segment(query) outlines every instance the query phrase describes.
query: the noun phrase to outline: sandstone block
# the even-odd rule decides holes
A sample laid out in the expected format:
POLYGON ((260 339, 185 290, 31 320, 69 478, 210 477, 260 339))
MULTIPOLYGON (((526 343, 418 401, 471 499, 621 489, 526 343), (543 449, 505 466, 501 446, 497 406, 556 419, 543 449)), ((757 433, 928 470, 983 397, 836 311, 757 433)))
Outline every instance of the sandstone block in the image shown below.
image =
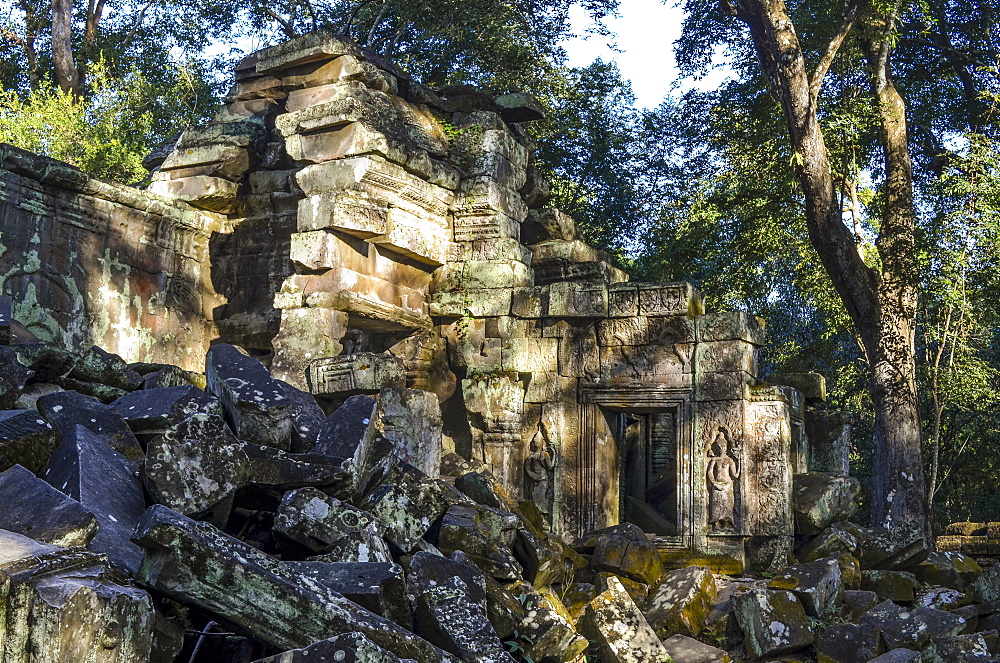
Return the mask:
POLYGON ((796 531, 806 536, 815 536, 832 523, 839 520, 846 520, 856 507, 855 498, 860 490, 860 485, 856 479, 823 473, 810 473, 795 476, 793 490, 796 531))
POLYGON ((674 661, 689 663, 730 663, 731 659, 728 653, 720 649, 683 635, 677 634, 661 642, 664 648, 674 661))
POLYGON ((717 597, 717 592, 714 574, 707 568, 693 566, 668 572, 645 607, 645 617, 660 638, 664 638, 677 634, 684 636, 697 636, 705 626, 717 597))
POLYGON ((28 536, 37 541, 65 547, 74 546, 85 547, 98 532, 99 524, 96 516, 77 501, 60 492, 20 465, 15 465, 0 474, 0 498, 6 505, 0 516, 0 529, 28 536))
POLYGON ((812 644, 814 637, 810 629, 805 610, 794 594, 788 591, 778 590, 767 590, 758 588, 733 596, 733 605, 737 620, 744 634, 746 647, 751 656, 755 659, 796 651, 812 644))
POLYGON ((377 393, 381 388, 405 386, 405 370, 401 360, 388 354, 363 352, 349 355, 314 359, 310 361, 308 368, 308 382, 311 393, 322 395, 350 395, 362 393, 377 393))
POLYGON ((343 634, 311 644, 301 649, 291 650, 255 661, 254 663, 313 663, 329 661, 340 663, 400 663, 400 659, 394 654, 377 645, 361 633, 353 632, 343 634))
POLYGON ((0 472, 18 464, 36 474, 42 471, 59 442, 59 433, 36 412, 25 410, 0 410, 0 472))
POLYGON ((906 648, 921 650, 933 639, 956 635, 964 629, 966 623, 964 618, 934 608, 918 607, 912 610, 901 607, 890 601, 884 601, 870 610, 862 616, 862 623, 872 625, 880 629, 887 649, 906 648))
POLYGON ((619 581, 613 577, 608 580, 609 589, 591 601, 581 622, 590 640, 598 649, 603 660, 619 663, 645 663, 666 661, 671 659, 653 630, 619 581))

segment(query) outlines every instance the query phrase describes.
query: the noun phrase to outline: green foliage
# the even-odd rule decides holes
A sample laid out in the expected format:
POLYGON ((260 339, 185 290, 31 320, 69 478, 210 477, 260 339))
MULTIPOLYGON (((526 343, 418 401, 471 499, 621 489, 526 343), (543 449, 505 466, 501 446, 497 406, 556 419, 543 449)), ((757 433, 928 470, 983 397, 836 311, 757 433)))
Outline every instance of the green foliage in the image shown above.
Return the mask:
MULTIPOLYGON (((166 90, 156 87, 137 71, 120 80, 110 77, 102 63, 96 63, 91 69, 90 83, 86 97, 76 97, 45 82, 22 97, 11 90, 0 93, 0 141, 67 162, 93 175, 123 183, 137 182, 148 177, 141 160, 161 138, 180 130, 187 122, 201 120, 206 109, 196 95, 206 92, 200 80, 192 71, 178 69, 172 86, 166 90)), ((211 102, 211 95, 205 95, 204 99, 211 102)))

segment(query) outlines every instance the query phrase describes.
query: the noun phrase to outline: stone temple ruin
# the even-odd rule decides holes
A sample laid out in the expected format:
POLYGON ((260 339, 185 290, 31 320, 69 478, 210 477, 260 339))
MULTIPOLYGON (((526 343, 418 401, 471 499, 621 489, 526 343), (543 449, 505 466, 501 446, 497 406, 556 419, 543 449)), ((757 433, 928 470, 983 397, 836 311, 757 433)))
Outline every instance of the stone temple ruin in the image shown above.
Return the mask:
MULTIPOLYGON (((760 320, 744 313, 704 313, 700 292, 687 283, 636 283, 580 238, 572 219, 547 205, 547 186, 532 162, 532 143, 521 124, 542 117, 536 103, 524 93, 493 98, 468 85, 435 92, 414 82, 391 64, 322 32, 244 58, 236 70, 237 83, 214 121, 185 131, 173 147, 159 156, 148 192, 102 183, 59 164, 5 147, 3 154, 3 251, 0 262, 4 291, 15 295, 15 317, 42 340, 58 340, 75 349, 96 344, 131 361, 166 362, 200 372, 209 344, 224 340, 270 360, 274 376, 331 400, 392 387, 411 388, 406 405, 443 420, 446 449, 490 468, 515 499, 533 499, 556 531, 568 537, 628 520, 657 535, 657 545, 672 558, 741 567, 748 556, 781 554, 790 546, 792 476, 809 467, 803 392, 758 380, 758 355, 765 338, 760 320)), ((433 471, 439 450, 421 450, 433 471)))
POLYGON ((109 184, 49 159, 0 145, 0 501, 0 659, 7 661, 129 661, 203 660, 552 663, 664 661, 731 661, 729 651, 758 660, 804 651, 835 663, 867 662, 888 650, 1000 651, 1000 565, 986 572, 962 553, 928 553, 926 544, 849 524, 859 483, 848 476, 850 417, 827 409, 819 375, 759 376, 763 323, 745 312, 705 313, 700 293, 688 283, 636 283, 582 239, 571 218, 552 207, 523 124, 542 118, 537 101, 522 92, 495 97, 468 85, 433 91, 352 43, 320 31, 250 55, 236 67, 236 84, 213 122, 189 129, 148 160, 153 178, 146 190, 109 184), (716 576, 767 571, 771 581, 716 576))

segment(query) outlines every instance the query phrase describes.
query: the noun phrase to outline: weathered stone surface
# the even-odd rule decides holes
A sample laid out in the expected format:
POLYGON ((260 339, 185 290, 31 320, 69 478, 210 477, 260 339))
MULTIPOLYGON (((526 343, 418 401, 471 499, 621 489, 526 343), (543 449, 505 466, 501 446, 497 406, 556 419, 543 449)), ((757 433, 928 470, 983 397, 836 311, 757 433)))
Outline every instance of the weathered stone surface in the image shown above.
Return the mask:
POLYGON ((177 179, 161 178, 156 178, 149 184, 149 191, 170 198, 186 202, 194 206, 208 211, 226 214, 234 210, 238 191, 238 184, 226 179, 205 175, 194 175, 177 179))
POLYGON ((206 375, 208 390, 220 399, 233 430, 240 439, 285 450, 290 449, 292 433, 291 403, 279 384, 259 361, 246 355, 233 345, 220 344, 212 347, 206 358, 206 375))
POLYGON ((946 587, 961 591, 965 589, 966 583, 971 584, 984 572, 975 559, 958 552, 931 552, 926 559, 913 568, 913 573, 920 582, 930 585, 946 587))
POLYGON ((437 397, 432 393, 415 389, 385 388, 379 392, 376 409, 371 423, 382 437, 392 444, 400 458, 431 476, 437 474, 440 464, 442 437, 441 409, 437 397))
POLYGON ((872 609, 880 602, 876 593, 871 591, 844 589, 841 610, 846 622, 856 622, 860 621, 862 615, 872 609))
POLYGON ((581 623, 585 633, 597 649, 602 660, 618 663, 643 663, 669 660, 669 655, 657 636, 617 578, 608 579, 608 590, 598 596, 589 603, 581 623))
POLYGON ((988 569, 973 582, 971 588, 971 593, 981 602, 995 602, 1000 601, 1000 565, 994 565, 988 569))
POLYGON ((141 383, 141 376, 133 370, 129 368, 126 362, 116 354, 110 353, 96 346, 91 346, 80 358, 75 364, 68 377, 88 382, 95 382, 127 391, 133 390, 139 387, 141 383))
POLYGON ((59 433, 36 412, 21 410, 0 411, 0 471, 8 469, 14 465, 19 464, 36 474, 43 470, 59 441, 59 433))
POLYGON ((349 601, 316 581, 290 570, 282 563, 238 540, 225 535, 209 524, 195 522, 162 506, 155 506, 146 511, 133 539, 147 551, 139 576, 141 583, 177 600, 193 603, 282 650, 304 647, 337 633, 361 632, 377 644, 399 655, 424 663, 455 659, 389 621, 349 601))
POLYGON ((115 450, 131 460, 138 461, 143 457, 143 450, 127 422, 113 406, 105 405, 95 398, 72 391, 62 391, 43 396, 38 399, 36 405, 43 417, 64 437, 70 434, 77 425, 81 425, 101 438, 115 450))
POLYGON ((817 639, 816 646, 817 660, 823 663, 865 663, 883 653, 884 649, 880 640, 878 627, 871 624, 842 624, 830 626, 817 639))
POLYGON ((343 349, 342 340, 347 330, 349 315, 345 312, 323 307, 282 309, 280 327, 272 342, 275 354, 271 366, 271 373, 276 378, 299 390, 309 391, 307 375, 309 363, 315 358, 339 355, 343 349))
POLYGON ((67 376, 79 360, 78 356, 69 350, 59 345, 51 343, 40 342, 20 345, 15 348, 19 362, 33 372, 35 381, 54 381, 67 376))
POLYGON ((906 663, 914 660, 918 657, 920 652, 905 648, 895 648, 878 657, 871 659, 868 663, 906 663))
POLYGON ((312 561, 337 562, 393 562, 394 558, 385 540, 370 527, 365 529, 343 535, 326 546, 326 553, 308 558, 312 561))
POLYGON ((56 489, 76 500, 95 515, 100 526, 99 531, 89 545, 90 549, 106 555, 112 565, 131 574, 136 573, 142 560, 142 550, 129 540, 146 507, 137 465, 113 449, 101 438, 82 426, 78 426, 64 436, 41 477, 56 489))
POLYGON ((518 584, 513 586, 518 595, 524 597, 525 616, 517 626, 517 634, 524 634, 519 643, 524 647, 524 654, 533 660, 543 660, 564 663, 576 662, 588 646, 588 641, 576 631, 570 623, 568 614, 559 599, 550 591, 540 593, 518 584))
POLYGON ((317 642, 303 648, 284 652, 280 654, 257 660, 253 663, 400 663, 400 659, 394 654, 377 645, 361 633, 351 632, 317 642))
POLYGON ((460 561, 462 554, 450 558, 421 551, 416 553, 411 557, 409 572, 407 576, 407 592, 415 602, 420 595, 432 587, 442 585, 450 578, 459 577, 465 585, 469 599, 485 608, 487 603, 486 575, 473 564, 460 561))
POLYGON ((6 345, 11 343, 12 303, 10 295, 4 295, 0 297, 0 344, 6 345))
POLYGON ((960 663, 995 660, 987 645, 986 641, 980 633, 939 638, 929 647, 923 651, 913 660, 923 663, 960 663))
POLYGON ((489 622, 484 609, 468 597, 468 590, 461 578, 453 577, 438 585, 432 586, 418 597, 416 616, 416 631, 431 642, 454 654, 467 663, 513 663, 514 659, 507 653, 489 622))
POLYGON ((192 385, 179 386, 148 389, 133 392, 114 401, 111 405, 126 422, 131 430, 142 440, 148 442, 191 415, 197 413, 223 415, 223 410, 220 400, 215 396, 192 385))
POLYGON ((98 532, 99 526, 97 518, 80 503, 57 490, 20 465, 15 465, 0 474, 0 498, 6 506, 0 514, 0 528, 27 536, 41 542, 62 546, 86 546, 98 532))
POLYGON ((789 566, 773 578, 769 583, 769 587, 776 589, 783 589, 792 591, 804 606, 807 614, 820 619, 834 613, 838 610, 843 590, 840 564, 832 557, 813 562, 789 566))
POLYGON ((879 526, 870 530, 856 529, 859 536, 859 558, 864 568, 892 570, 908 570, 925 559, 930 551, 929 544, 919 526, 913 526, 908 522, 888 530, 879 526))
POLYGON ((874 591, 882 601, 888 600, 899 603, 910 603, 914 602, 915 592, 918 584, 917 580, 913 574, 901 571, 867 570, 862 571, 861 591, 874 591))
POLYGON ((449 505, 449 487, 441 481, 423 478, 415 480, 402 480, 395 484, 378 486, 360 506, 387 524, 386 538, 406 553, 412 551, 438 518, 445 513, 449 505))
POLYGON ((733 596, 733 607, 739 625, 744 634, 747 650, 754 659, 795 651, 811 645, 814 637, 810 629, 804 608, 795 595, 788 591, 763 589, 758 588, 733 596))
POLYGON ((674 662, 682 663, 728 663, 732 660, 729 654, 725 651, 680 634, 669 637, 661 643, 674 662))
POLYGON ((286 396, 291 401, 292 435, 291 451, 295 453, 304 453, 311 452, 315 445, 319 431, 326 418, 322 410, 312 395, 284 382, 278 381, 286 396))
MULTIPOLYGON (((508 582, 520 579, 521 571, 509 546, 505 544, 501 536, 490 536, 501 532, 491 532, 489 523, 484 521, 491 514, 480 511, 489 507, 472 508, 477 505, 453 505, 444 513, 438 534, 437 546, 445 555, 460 550, 469 556, 476 565, 486 573, 499 580, 508 582)), ((506 528, 513 534, 513 523, 509 523, 506 528)))
MULTIPOLYGON (((29 378, 33 376, 32 372, 18 361, 16 350, 6 347, 0 347, 0 409, 14 409, 20 397, 29 378)), ((0 322, 0 338, 5 330, 0 322)))
POLYGON ((602 537, 597 541, 590 564, 596 570, 618 574, 648 585, 655 585, 663 574, 662 560, 655 546, 644 537, 629 537, 613 534, 602 537))
POLYGON ((668 572, 644 609, 645 617, 660 638, 665 638, 677 634, 684 636, 697 636, 703 629, 717 597, 717 591, 714 574, 708 568, 693 566, 668 572))
POLYGON ((815 536, 836 520, 846 520, 856 507, 855 499, 860 489, 860 485, 856 479, 823 473, 809 473, 794 476, 793 499, 797 532, 806 536, 815 536))
POLYGON ((320 583, 339 594, 376 614, 380 615, 412 631, 412 613, 405 595, 405 580, 402 567, 392 562, 339 562, 335 563, 315 561, 295 562, 285 562, 291 569, 320 583))
POLYGON ((917 589, 913 601, 915 605, 951 611, 957 608, 965 602, 966 595, 956 590, 943 587, 927 587, 917 589))
POLYGON ((330 552, 331 547, 346 535, 370 529, 374 535, 381 536, 386 526, 372 515, 329 496, 315 488, 308 487, 286 492, 275 514, 274 531, 320 554, 330 552))
POLYGON ((959 634, 965 628, 965 619, 950 613, 931 608, 921 607, 909 610, 889 601, 884 601, 863 615, 862 624, 870 624, 880 629, 887 649, 902 648, 910 648, 921 650, 933 639, 959 634))
POLYGON ((543 119, 545 115, 542 107, 533 95, 521 92, 519 93, 510 93, 496 97, 495 101, 499 105, 501 117, 507 122, 514 124, 543 119))
POLYGON ((805 542, 796 550, 796 558, 804 562, 811 562, 826 557, 847 554, 854 554, 858 548, 858 540, 853 534, 838 523, 835 523, 825 529, 821 533, 805 542))
POLYGON ((116 584, 109 579, 101 558, 88 551, 70 551, 47 544, 39 543, 18 534, 0 530, 0 581, 6 589, 2 603, 5 620, 5 637, 0 645, 0 659, 17 663, 29 663, 34 661, 115 661, 139 663, 151 659, 153 605, 149 595, 141 590, 116 584))

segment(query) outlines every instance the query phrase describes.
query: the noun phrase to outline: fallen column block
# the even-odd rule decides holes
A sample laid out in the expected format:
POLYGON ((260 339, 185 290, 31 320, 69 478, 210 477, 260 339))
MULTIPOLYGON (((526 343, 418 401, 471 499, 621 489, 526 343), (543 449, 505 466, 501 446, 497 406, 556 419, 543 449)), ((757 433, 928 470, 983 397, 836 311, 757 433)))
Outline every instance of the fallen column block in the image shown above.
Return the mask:
POLYGON ((398 655, 424 663, 456 660, 450 655, 388 620, 368 611, 314 580, 290 570, 285 564, 232 537, 227 536, 210 524, 193 521, 161 505, 148 509, 138 527, 133 540, 147 550, 138 578, 139 583, 176 600, 198 606, 230 624, 279 649, 301 648, 340 633, 360 632, 382 647, 398 655))

